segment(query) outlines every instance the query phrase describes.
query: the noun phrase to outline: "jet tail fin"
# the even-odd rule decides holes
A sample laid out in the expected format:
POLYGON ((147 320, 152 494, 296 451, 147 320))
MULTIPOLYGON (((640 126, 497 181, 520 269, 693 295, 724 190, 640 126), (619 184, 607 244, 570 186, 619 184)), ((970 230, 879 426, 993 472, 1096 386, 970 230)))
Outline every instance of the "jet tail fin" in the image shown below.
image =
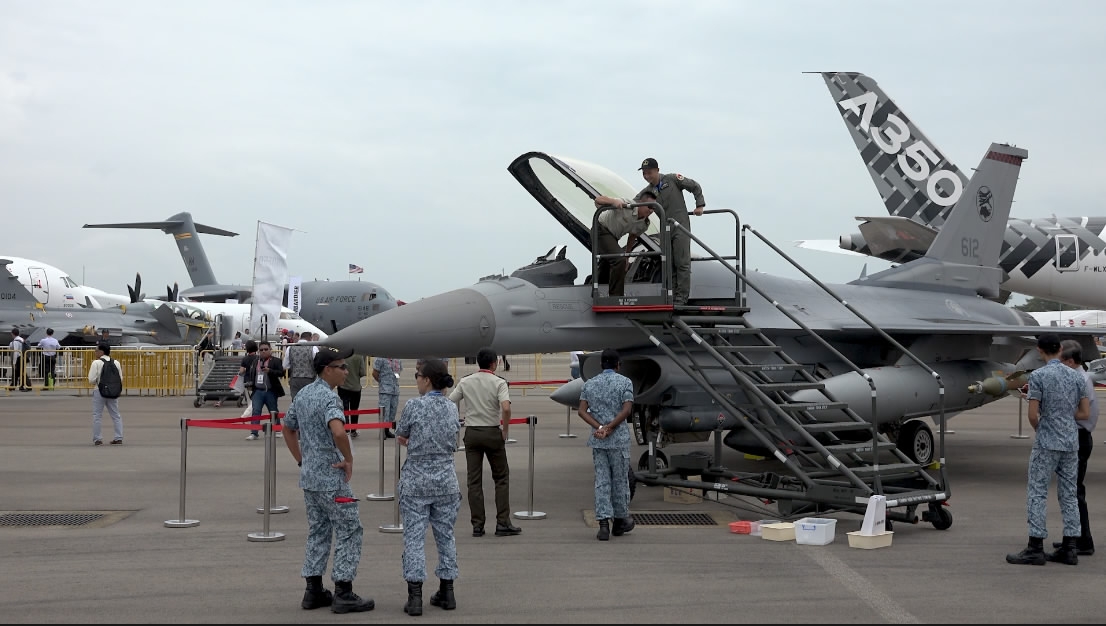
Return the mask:
POLYGON ((144 229, 159 230, 174 237, 183 261, 194 286, 218 285, 198 234, 200 233, 234 237, 237 233, 201 224, 195 224, 190 213, 184 212, 175 215, 162 222, 142 222, 99 224, 84 224, 84 228, 144 229))
POLYGON ((1005 277, 998 264, 1021 164, 1029 156, 1026 150, 1008 145, 992 143, 945 224, 938 232, 924 257, 876 274, 861 282, 868 284, 879 282, 885 286, 976 294, 988 298, 1000 298, 1000 285, 1005 277))
POLYGON ((936 228, 944 223, 969 180, 921 131, 872 78, 857 72, 822 72, 822 76, 889 214, 906 218, 936 228))

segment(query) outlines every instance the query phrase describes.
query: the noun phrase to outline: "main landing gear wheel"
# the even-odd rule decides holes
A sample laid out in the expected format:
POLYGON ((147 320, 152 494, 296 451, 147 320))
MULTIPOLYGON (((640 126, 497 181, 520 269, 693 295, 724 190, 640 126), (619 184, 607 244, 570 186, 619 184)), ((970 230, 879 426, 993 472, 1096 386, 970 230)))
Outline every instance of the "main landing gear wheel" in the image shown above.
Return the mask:
POLYGON ((934 461, 935 447, 934 434, 928 425, 922 420, 910 420, 903 424, 897 438, 896 445, 906 456, 916 463, 922 466, 930 465, 934 461))
MULTIPOLYGON (((666 455, 662 451, 658 450, 655 452, 656 458, 656 470, 668 469, 668 460, 666 455)), ((639 471, 645 471, 649 469, 649 454, 646 450, 639 458, 637 466, 639 471)))
POLYGON ((196 398, 193 403, 194 407, 198 408, 202 406, 204 402, 201 398, 196 398))

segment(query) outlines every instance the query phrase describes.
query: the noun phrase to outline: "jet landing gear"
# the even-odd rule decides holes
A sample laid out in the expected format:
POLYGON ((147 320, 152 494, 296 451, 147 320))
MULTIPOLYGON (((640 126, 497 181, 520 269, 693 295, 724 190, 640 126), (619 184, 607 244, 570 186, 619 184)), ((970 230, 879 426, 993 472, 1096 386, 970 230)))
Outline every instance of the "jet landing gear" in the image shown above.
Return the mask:
POLYGON ((896 446, 911 460, 919 465, 924 466, 930 465, 934 461, 935 447, 935 440, 933 432, 925 422, 915 418, 902 424, 896 440, 896 446))

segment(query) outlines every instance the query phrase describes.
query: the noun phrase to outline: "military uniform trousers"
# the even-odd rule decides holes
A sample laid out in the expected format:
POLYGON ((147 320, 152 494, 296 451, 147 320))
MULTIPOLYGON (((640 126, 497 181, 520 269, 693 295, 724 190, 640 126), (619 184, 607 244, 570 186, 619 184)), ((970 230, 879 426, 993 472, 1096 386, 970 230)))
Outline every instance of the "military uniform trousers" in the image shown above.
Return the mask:
POLYGON ((378 422, 394 422, 398 419, 399 398, 399 394, 378 393, 378 405, 380 410, 378 422))
POLYGON ((292 377, 288 379, 289 381, 289 402, 293 399, 302 388, 315 381, 314 377, 309 378, 299 377, 292 377))
POLYGON ((305 550, 305 555, 301 576, 306 577, 324 575, 331 551, 332 541, 336 542, 331 576, 333 581, 353 581, 361 558, 363 527, 359 519, 358 502, 336 503, 334 497, 355 497, 347 483, 338 491, 304 491, 305 508, 308 524, 308 533, 305 550))
POLYGON ((479 427, 466 425, 463 439, 467 464, 467 490, 472 524, 474 528, 483 528, 486 518, 483 488, 483 460, 486 455, 494 484, 497 524, 505 526, 510 524, 509 482, 509 469, 505 444, 501 429, 495 426, 479 427))
POLYGON ((1078 428, 1079 440, 1077 482, 1077 500, 1082 534, 1077 546, 1081 549, 1094 549, 1094 543, 1089 521, 1089 515, 1086 500, 1086 488, 1084 482, 1088 463, 1093 447, 1093 433, 1083 428, 1078 428))
MULTIPOLYGON (((691 285, 691 241, 688 233, 681 230, 676 230, 674 226, 671 236, 672 246, 671 252, 673 267, 673 296, 675 304, 686 304, 689 297, 691 285)), ((690 228, 690 223, 685 219, 684 227, 690 228)))
MULTIPOLYGON (((624 296, 624 289, 626 270, 626 257, 621 257, 603 259, 599 260, 598 284, 609 284, 608 296, 624 296)), ((623 252, 618 240, 612 232, 600 223, 598 227, 598 253, 603 255, 616 254, 623 252)))
POLYGON ((434 572, 440 580, 456 580, 459 576, 454 528, 460 508, 461 493, 430 496, 408 496, 401 493, 399 500, 404 543, 402 561, 404 580, 411 582, 423 582, 426 578, 426 561, 425 548, 427 525, 432 530, 438 554, 438 564, 434 572))
POLYGON ((1031 451, 1029 466, 1027 507, 1030 538, 1047 538, 1046 513, 1048 488, 1053 472, 1057 477, 1057 492, 1063 523, 1063 537, 1079 537, 1081 533, 1076 484, 1078 465, 1078 452, 1047 450, 1034 447, 1031 451))
POLYGON ((630 456, 628 448, 592 448, 593 461, 595 470, 594 494, 595 498, 595 515, 597 520, 629 517, 629 462, 630 456))

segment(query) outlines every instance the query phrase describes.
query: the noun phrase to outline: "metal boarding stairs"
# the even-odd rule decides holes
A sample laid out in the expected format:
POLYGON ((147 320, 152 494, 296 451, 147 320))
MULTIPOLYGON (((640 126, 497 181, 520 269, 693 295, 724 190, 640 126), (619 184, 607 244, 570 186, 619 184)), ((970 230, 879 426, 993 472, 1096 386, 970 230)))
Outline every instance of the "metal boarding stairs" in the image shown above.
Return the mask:
MULTIPOLYGON (((647 203, 661 219, 657 250, 593 254, 593 309, 596 313, 623 314, 709 396, 783 466, 783 471, 737 472, 720 465, 724 430, 713 430, 714 457, 695 456, 694 467, 658 467, 657 452, 664 436, 659 426, 639 425, 648 446, 647 467, 634 474, 641 483, 754 497, 777 504, 781 517, 813 512, 844 511, 864 515, 870 496, 885 495, 887 527, 894 521, 918 523, 917 506, 927 505, 920 518, 941 530, 951 527, 952 516, 943 505, 950 496, 944 465, 944 392, 940 376, 755 230, 743 225, 733 210, 709 210, 704 213, 730 214, 736 222, 736 255, 721 256, 675 220, 665 220, 663 210, 657 203, 647 203), (939 422, 941 426, 937 476, 913 461, 872 423, 832 396, 806 365, 797 362, 745 318, 747 287, 755 290, 805 333, 823 345, 869 382, 874 416, 879 394, 872 379, 799 319, 784 309, 746 277, 744 254, 746 231, 751 232, 904 354, 930 372, 940 389, 939 422), (723 264, 738 279, 732 305, 680 306, 672 305, 670 229, 681 229, 709 255, 691 258, 693 262, 711 261, 723 264), (658 295, 643 297, 606 296, 597 280, 600 260, 635 256, 660 257, 662 269, 658 295), (709 371, 726 371, 745 393, 741 402, 718 391, 706 377, 709 371), (826 401, 797 403, 790 396, 794 391, 817 389, 826 401), (810 411, 839 413, 834 421, 819 420, 810 411), (777 376, 791 371, 793 380, 781 382, 777 376), (702 482, 686 479, 695 473, 701 476, 702 482)), ((596 211, 592 229, 592 250, 598 252, 597 227, 602 208, 596 211)))

